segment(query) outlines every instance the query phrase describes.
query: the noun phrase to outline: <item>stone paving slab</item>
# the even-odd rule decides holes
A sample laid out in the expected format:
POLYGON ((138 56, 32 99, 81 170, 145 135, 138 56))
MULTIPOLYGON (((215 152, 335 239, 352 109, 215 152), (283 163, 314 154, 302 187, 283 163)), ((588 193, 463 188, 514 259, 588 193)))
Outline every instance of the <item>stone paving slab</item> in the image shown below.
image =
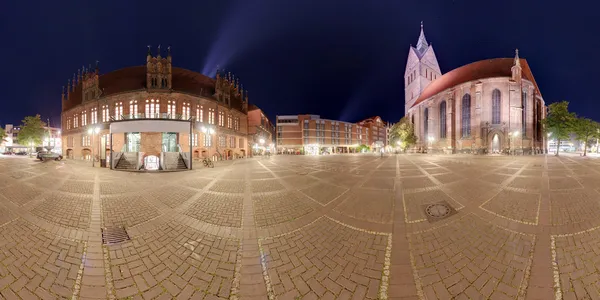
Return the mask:
POLYGON ((218 162, 214 169, 198 168, 189 172, 159 173, 129 173, 91 167, 88 162, 70 160, 41 163, 29 158, 0 156, 0 299, 371 299, 600 299, 598 264, 600 260, 600 158, 540 156, 526 157, 447 155, 401 155, 381 156, 367 155, 286 156, 218 162), (457 211, 434 223, 425 213, 424 206, 443 201, 457 211), (111 228, 123 226, 131 239, 111 245, 102 244, 102 228, 111 228))

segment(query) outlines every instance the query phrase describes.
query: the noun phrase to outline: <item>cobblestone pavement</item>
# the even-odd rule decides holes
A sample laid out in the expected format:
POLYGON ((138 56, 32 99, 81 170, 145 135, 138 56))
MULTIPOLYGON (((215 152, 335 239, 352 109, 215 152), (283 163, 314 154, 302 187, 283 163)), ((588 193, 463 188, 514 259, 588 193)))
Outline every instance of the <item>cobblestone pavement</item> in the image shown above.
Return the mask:
POLYGON ((133 173, 94 168, 84 161, 38 162, 28 158, 0 156, 0 299, 413 299, 600 299, 600 158, 537 156, 533 157, 405 155, 380 157, 369 155, 332 155, 328 156, 277 156, 217 163, 215 168, 171 173, 133 173), (102 234, 124 229, 130 240, 105 245, 102 234))

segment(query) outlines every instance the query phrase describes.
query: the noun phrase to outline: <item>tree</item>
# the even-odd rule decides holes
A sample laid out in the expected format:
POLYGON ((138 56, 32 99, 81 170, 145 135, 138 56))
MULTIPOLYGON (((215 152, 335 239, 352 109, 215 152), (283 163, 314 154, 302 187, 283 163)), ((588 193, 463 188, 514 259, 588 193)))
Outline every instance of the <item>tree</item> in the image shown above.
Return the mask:
POLYGON ((358 146, 357 149, 358 152, 362 153, 363 151, 366 152, 370 150, 370 147, 364 144, 362 144, 358 146))
POLYGON ((551 137, 557 140, 557 145, 556 156, 560 155, 559 154, 560 144, 561 140, 565 140, 569 138, 569 134, 573 132, 577 118, 577 116, 573 113, 568 111, 568 101, 563 101, 551 104, 550 104, 548 108, 549 111, 547 116, 542 122, 547 133, 550 133, 551 137))
POLYGON ((584 118, 577 118, 574 124, 574 131, 576 135, 578 140, 584 143, 584 151, 583 156, 586 156, 587 152, 587 148, 591 139, 597 138, 598 132, 600 128, 600 124, 590 119, 584 118))
POLYGON ((5 138, 9 135, 7 135, 5 130, 4 129, 0 127, 0 143, 6 141, 5 138))
POLYGON ((406 116, 399 121, 391 127, 390 132, 390 145, 395 146, 399 145, 402 150, 404 151, 412 145, 416 144, 417 138, 414 132, 414 126, 406 116))
POLYGON ((18 138, 20 143, 24 145, 37 145, 41 144, 44 136, 45 132, 44 128, 46 125, 41 119, 39 114, 35 116, 28 116, 22 121, 21 128, 18 134, 18 138))

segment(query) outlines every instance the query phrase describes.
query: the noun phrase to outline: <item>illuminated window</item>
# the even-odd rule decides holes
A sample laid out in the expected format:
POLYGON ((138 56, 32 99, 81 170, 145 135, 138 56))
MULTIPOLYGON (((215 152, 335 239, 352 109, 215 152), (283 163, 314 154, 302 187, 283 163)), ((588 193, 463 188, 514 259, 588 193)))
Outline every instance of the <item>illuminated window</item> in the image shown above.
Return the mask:
POLYGON ((108 122, 110 115, 108 105, 103 105, 102 108, 102 122, 108 122))
POLYGON ((145 113, 147 118, 157 118, 160 111, 160 107, 159 100, 151 99, 150 100, 146 100, 145 109, 145 113))
POLYGON ((207 147, 211 147, 212 145, 212 135, 208 134, 204 134, 204 146, 207 147))
POLYGON ((97 108, 92 108, 91 111, 91 124, 96 124, 97 122, 97 108))
POLYGON ((89 135, 83 135, 82 138, 82 146, 87 147, 89 147, 91 144, 91 139, 89 135))
POLYGON ((197 145, 198 147, 198 135, 197 133, 193 133, 191 137, 191 142, 192 146, 196 147, 197 145))
POLYGON ((209 112, 208 119, 208 123, 211 124, 215 124, 215 112, 213 108, 209 108, 208 110, 209 112))
POLYGON ((196 118, 197 122, 203 122, 203 106, 197 106, 196 113, 196 118))
POLYGON ((227 128, 230 128, 231 129, 233 124, 232 123, 232 117, 233 116, 229 115, 227 117, 227 128))
POLYGON ((87 124, 87 115, 86 111, 83 111, 81 114, 81 120, 82 126, 86 126, 87 124))
POLYGON ((219 121, 218 119, 219 126, 224 127, 225 125, 225 119, 224 112, 220 111, 219 114, 219 121))
POLYGON ((73 128, 77 128, 78 126, 78 115, 75 115, 73 119, 74 120, 73 124, 73 128))
POLYGON ((72 122, 71 118, 68 118, 67 121, 67 129, 71 129, 72 122))
POLYGON ((523 102, 522 109, 522 135, 525 136, 526 136, 526 131, 527 117, 526 112, 527 114, 527 95, 525 91, 523 91, 522 94, 522 104, 523 102))
POLYGON ((218 139, 219 143, 219 147, 224 147, 228 146, 226 144, 226 137, 224 136, 219 136, 218 139))
POLYGON ((176 116, 176 102, 174 101, 169 100, 167 106, 167 112, 169 116, 167 117, 174 119, 176 116))
POLYGON ((131 118, 138 118, 138 107, 137 100, 131 100, 129 104, 129 113, 131 116, 131 118))
POLYGON ((190 117, 190 104, 185 102, 184 101, 182 108, 182 119, 184 120, 188 120, 190 117))
POLYGON ((115 120, 120 120, 122 119, 123 111, 123 106, 122 102, 119 102, 115 103, 115 120))

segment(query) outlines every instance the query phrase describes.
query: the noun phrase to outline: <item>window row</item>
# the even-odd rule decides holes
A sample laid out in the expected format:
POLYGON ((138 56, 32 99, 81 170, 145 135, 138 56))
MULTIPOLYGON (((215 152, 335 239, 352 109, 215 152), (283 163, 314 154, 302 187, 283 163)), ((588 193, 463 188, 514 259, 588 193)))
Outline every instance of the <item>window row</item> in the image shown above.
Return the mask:
MULTIPOLYGON (((471 96, 467 93, 461 98, 461 137, 471 137, 471 96)), ((498 89, 492 90, 492 124, 497 125, 501 124, 501 93, 498 89)), ((446 102, 444 99, 439 105, 439 138, 446 138, 447 133, 446 110, 446 102)), ((523 90, 522 95, 522 110, 521 114, 522 128, 522 132, 526 134, 527 124, 527 118, 526 114, 527 110, 527 94, 523 90)), ((429 117, 429 113, 428 108, 425 108, 423 115, 423 126, 426 137, 429 133, 428 123, 429 117)), ((414 114, 412 117, 412 122, 414 125, 414 114)))
MULTIPOLYGON (((100 122, 108 122, 113 115, 115 120, 143 118, 160 118, 161 109, 160 100, 150 99, 145 102, 144 109, 145 115, 141 116, 137 100, 133 100, 129 102, 129 115, 125 116, 123 102, 118 102, 114 104, 112 115, 108 105, 101 105, 100 122)), ((67 129, 77 128, 80 126, 85 126, 98 123, 98 108, 92 108, 89 113, 90 121, 88 124, 88 112, 84 111, 74 114, 73 117, 68 117, 66 121, 67 129)), ((181 114, 178 114, 176 100, 167 100, 166 112, 168 118, 188 120, 192 117, 190 103, 184 102, 181 107, 181 114)), ((225 118, 225 113, 220 110, 218 122, 220 127, 225 127, 239 131, 240 129, 240 118, 229 114, 225 118)), ((204 122, 204 109, 202 105, 198 105, 196 109, 195 119, 199 122, 204 122)), ((208 113, 207 118, 208 124, 215 124, 215 108, 208 108, 208 113)))

